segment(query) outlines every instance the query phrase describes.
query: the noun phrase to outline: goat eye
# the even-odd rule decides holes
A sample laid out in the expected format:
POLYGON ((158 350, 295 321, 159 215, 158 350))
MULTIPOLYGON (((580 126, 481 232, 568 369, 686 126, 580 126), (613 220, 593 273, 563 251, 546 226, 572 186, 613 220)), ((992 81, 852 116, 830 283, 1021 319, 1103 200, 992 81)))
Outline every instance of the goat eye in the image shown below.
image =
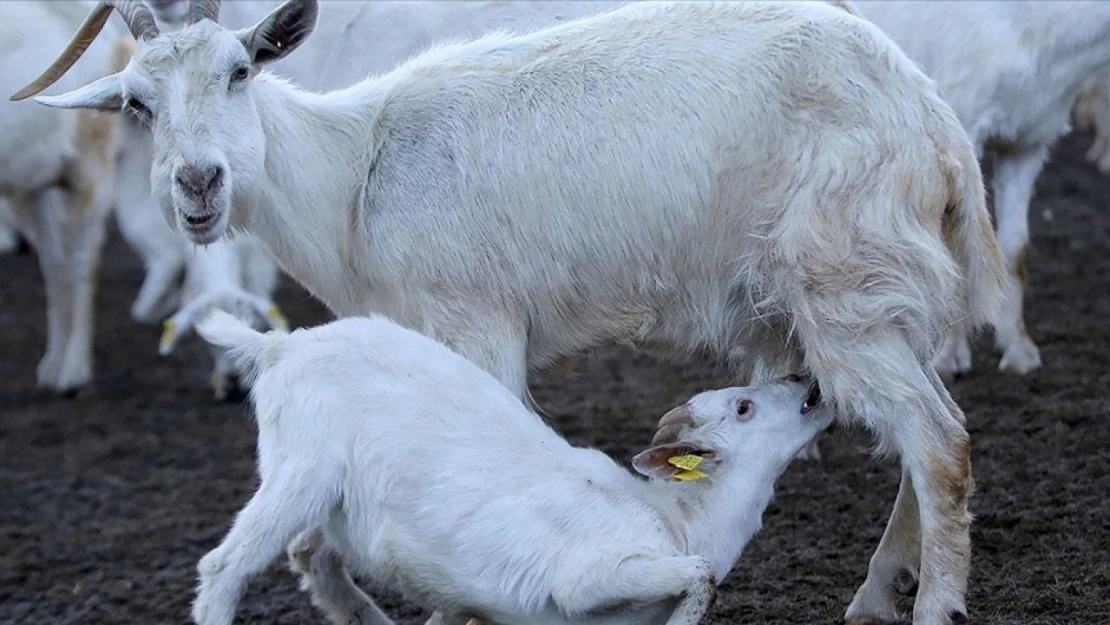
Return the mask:
POLYGON ((133 97, 129 97, 126 101, 125 106, 126 109, 143 120, 149 120, 151 117, 151 111, 141 101, 133 97))
POLYGON ((737 408, 737 415, 742 417, 746 417, 751 413, 752 407, 752 402, 749 400, 742 400, 739 404, 737 408))
POLYGON ((231 74, 231 78, 232 82, 240 82, 245 80, 249 77, 250 71, 246 66, 241 66, 234 69, 231 74))

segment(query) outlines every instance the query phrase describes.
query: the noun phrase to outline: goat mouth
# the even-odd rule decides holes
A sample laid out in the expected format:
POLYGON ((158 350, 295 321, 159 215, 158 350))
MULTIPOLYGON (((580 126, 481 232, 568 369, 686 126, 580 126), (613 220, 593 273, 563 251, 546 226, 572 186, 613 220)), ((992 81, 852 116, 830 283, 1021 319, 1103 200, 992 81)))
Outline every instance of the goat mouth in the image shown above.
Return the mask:
POLYGON ((218 213, 212 213, 204 215, 188 215, 183 213, 182 217, 185 226, 190 232, 197 233, 202 233, 207 231, 215 224, 219 217, 218 213))

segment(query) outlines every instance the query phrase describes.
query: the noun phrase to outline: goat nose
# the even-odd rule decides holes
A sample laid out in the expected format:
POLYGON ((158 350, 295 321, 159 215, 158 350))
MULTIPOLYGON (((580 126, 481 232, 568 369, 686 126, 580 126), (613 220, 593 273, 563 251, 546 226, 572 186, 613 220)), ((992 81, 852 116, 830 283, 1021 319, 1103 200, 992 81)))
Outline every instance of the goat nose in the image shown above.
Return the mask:
POLYGON ((180 188, 188 195, 194 199, 203 200, 212 192, 217 189, 222 182, 224 171, 220 165, 208 165, 206 166, 187 166, 179 167, 175 175, 175 179, 180 188))

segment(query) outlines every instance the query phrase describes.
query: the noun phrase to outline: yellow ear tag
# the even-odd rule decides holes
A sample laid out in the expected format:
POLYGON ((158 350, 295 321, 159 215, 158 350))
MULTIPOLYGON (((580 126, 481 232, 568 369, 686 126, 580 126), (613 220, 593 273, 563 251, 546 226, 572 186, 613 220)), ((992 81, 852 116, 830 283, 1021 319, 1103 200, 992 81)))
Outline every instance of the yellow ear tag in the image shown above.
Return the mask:
POLYGON ((668 463, 683 470, 675 474, 672 478, 676 481, 691 481, 705 478, 709 475, 696 469, 705 459, 701 456, 690 454, 675 457, 668 458, 668 463))
POLYGON ((267 310, 268 313, 275 323, 275 329, 286 331, 288 328, 288 324, 286 319, 276 304, 270 306, 267 310))
POLYGON ((163 350, 167 349, 171 344, 175 336, 176 330, 176 324, 173 318, 169 318, 164 321, 163 328, 163 332, 160 339, 160 348, 163 350))

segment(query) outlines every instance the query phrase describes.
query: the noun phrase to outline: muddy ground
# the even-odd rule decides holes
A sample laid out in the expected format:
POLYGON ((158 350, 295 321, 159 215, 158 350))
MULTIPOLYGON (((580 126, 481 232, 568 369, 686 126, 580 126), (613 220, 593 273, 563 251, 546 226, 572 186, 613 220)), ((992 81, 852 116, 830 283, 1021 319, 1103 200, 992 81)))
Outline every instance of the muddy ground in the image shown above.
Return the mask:
MULTIPOLYGON (((197 560, 218 542, 232 518, 253 492, 255 429, 246 406, 214 403, 206 387, 207 353, 195 340, 167 359, 156 355, 158 328, 136 327, 126 314, 143 276, 138 261, 115 235, 106 252, 98 304, 96 383, 68 401, 36 392, 33 373, 44 346, 43 292, 34 256, 0 257, 0 623, 25 625, 186 623, 197 560)), ((1110 623, 1110 324, 1110 181, 1081 160, 1087 141, 1078 137, 1063 144, 1040 180, 1032 217, 1030 332, 1042 348, 1046 368, 1025 378, 996 374, 988 342, 980 341, 974 373, 954 383, 954 395, 968 413, 974 444, 974 564, 968 603, 973 622, 1076 625, 1110 623)), ((836 623, 864 575, 897 491, 897 467, 869 459, 865 434, 841 430, 825 437, 823 463, 796 462, 783 478, 762 530, 724 586, 709 623, 836 623)), ((595 445, 625 461, 647 441, 656 418, 698 390, 728 384, 722 373, 707 366, 674 366, 624 351, 606 350, 578 359, 576 380, 538 382, 534 393, 556 427, 576 444, 595 445)), ((281 561, 252 583, 238 614, 244 623, 325 623, 281 561)), ((327 320, 327 312, 300 289, 286 283, 278 299, 295 324, 312 324, 327 320)), ((426 613, 388 593, 376 592, 386 610, 402 624, 421 623, 426 613)))

